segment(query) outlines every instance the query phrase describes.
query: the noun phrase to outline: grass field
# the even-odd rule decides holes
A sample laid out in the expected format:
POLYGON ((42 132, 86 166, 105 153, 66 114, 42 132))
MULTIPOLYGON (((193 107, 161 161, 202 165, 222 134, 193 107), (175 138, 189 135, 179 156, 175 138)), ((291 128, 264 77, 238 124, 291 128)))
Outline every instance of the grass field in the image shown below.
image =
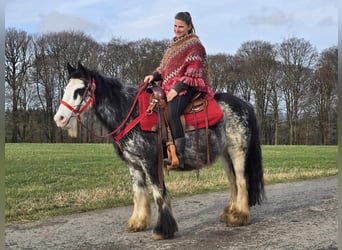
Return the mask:
MULTIPOLYGON (((111 144, 5 144, 5 182, 6 202, 5 211, 7 223, 40 219, 44 217, 113 207, 131 204, 132 200, 131 180, 125 164, 117 158, 111 144)), ((263 146, 262 148, 265 184, 337 175, 337 146, 263 146)), ((171 172, 165 176, 168 189, 173 197, 223 190, 228 190, 227 180, 219 162, 200 171, 198 180, 196 176, 196 171, 190 172, 171 172)))

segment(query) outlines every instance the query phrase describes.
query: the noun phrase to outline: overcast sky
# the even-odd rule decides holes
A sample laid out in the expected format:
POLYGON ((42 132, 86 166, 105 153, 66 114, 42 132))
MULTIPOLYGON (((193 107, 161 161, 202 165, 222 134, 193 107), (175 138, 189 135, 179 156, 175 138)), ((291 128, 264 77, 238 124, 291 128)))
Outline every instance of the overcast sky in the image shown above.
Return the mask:
POLYGON ((273 44, 280 43, 285 39, 292 37, 302 38, 308 41, 317 48, 319 52, 332 46, 337 46, 338 7, 338 0, 211 0, 207 1, 195 0, 94 0, 58 0, 54 1, 40 0, 5 0, 6 4, 5 11, 5 28, 11 27, 26 31, 30 34, 39 33, 78 30, 85 32, 98 42, 107 42, 113 38, 120 38, 130 42, 145 38, 157 40, 173 38, 173 31, 174 15, 179 11, 187 11, 191 13, 196 31, 209 54, 223 53, 234 54, 243 42, 258 40, 266 41, 273 44))

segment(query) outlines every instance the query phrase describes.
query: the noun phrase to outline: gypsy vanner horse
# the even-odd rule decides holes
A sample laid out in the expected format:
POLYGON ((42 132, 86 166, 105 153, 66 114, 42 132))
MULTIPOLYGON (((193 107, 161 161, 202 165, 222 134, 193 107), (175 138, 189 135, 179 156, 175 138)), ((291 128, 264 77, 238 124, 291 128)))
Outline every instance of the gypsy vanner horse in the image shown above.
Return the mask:
MULTIPOLYGON (((140 89, 136 87, 122 85, 117 79, 106 76, 94 70, 90 70, 79 63, 77 69, 68 64, 69 81, 67 85, 60 105, 54 119, 58 127, 68 130, 70 137, 77 137, 77 124, 80 119, 80 113, 92 109, 108 131, 117 131, 111 134, 115 150, 121 159, 126 162, 131 175, 134 195, 134 206, 133 213, 128 221, 127 230, 131 232, 143 231, 149 228, 151 224, 151 215, 149 193, 146 184, 146 175, 149 179, 152 187, 154 200, 158 209, 158 218, 151 237, 156 240, 173 238, 178 229, 171 207, 170 197, 158 167, 158 160, 157 133, 142 131, 139 126, 135 126, 117 141, 117 134, 122 131, 128 123, 138 116, 138 108, 132 107, 140 89), (127 118, 129 110, 134 110, 127 118)), ((184 164, 190 168, 197 169, 206 165, 207 154, 205 147, 206 134, 209 134, 210 156, 213 161, 219 157, 230 185, 230 197, 228 205, 221 214, 220 220, 228 225, 237 226, 247 225, 250 221, 250 207, 261 203, 264 197, 264 186, 261 150, 257 122, 253 107, 246 102, 228 93, 217 93, 214 98, 222 109, 224 115, 221 121, 210 127, 208 132, 203 129, 186 133, 186 150, 184 156, 184 164)))

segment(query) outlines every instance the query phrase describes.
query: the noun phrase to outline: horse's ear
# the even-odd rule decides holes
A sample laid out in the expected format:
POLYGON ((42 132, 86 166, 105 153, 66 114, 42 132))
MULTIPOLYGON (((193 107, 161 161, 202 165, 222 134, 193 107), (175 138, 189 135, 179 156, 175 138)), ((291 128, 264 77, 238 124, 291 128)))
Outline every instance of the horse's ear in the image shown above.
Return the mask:
POLYGON ((79 60, 78 63, 78 69, 83 68, 83 66, 79 60))
POLYGON ((78 63, 78 70, 81 74, 82 75, 86 76, 87 74, 87 70, 79 61, 78 63))
POLYGON ((70 75, 76 71, 76 69, 71 66, 69 62, 67 64, 67 68, 69 75, 70 75))

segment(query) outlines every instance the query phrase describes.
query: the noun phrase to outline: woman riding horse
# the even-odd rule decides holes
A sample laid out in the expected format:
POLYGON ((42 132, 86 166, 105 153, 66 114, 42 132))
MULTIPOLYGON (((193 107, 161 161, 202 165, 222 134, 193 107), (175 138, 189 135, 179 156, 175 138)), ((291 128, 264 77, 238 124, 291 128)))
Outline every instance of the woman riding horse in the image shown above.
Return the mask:
POLYGON ((177 168, 177 167, 184 168, 185 137, 182 123, 180 117, 188 104, 198 92, 202 92, 206 99, 212 99, 214 95, 210 86, 209 73, 205 49, 201 43, 198 37, 195 33, 195 29, 189 12, 180 12, 175 15, 174 30, 175 35, 159 66, 152 75, 145 76, 144 83, 156 81, 162 81, 162 87, 165 92, 168 103, 168 112, 171 132, 176 148, 176 152, 179 162, 179 166, 171 166, 177 168))

